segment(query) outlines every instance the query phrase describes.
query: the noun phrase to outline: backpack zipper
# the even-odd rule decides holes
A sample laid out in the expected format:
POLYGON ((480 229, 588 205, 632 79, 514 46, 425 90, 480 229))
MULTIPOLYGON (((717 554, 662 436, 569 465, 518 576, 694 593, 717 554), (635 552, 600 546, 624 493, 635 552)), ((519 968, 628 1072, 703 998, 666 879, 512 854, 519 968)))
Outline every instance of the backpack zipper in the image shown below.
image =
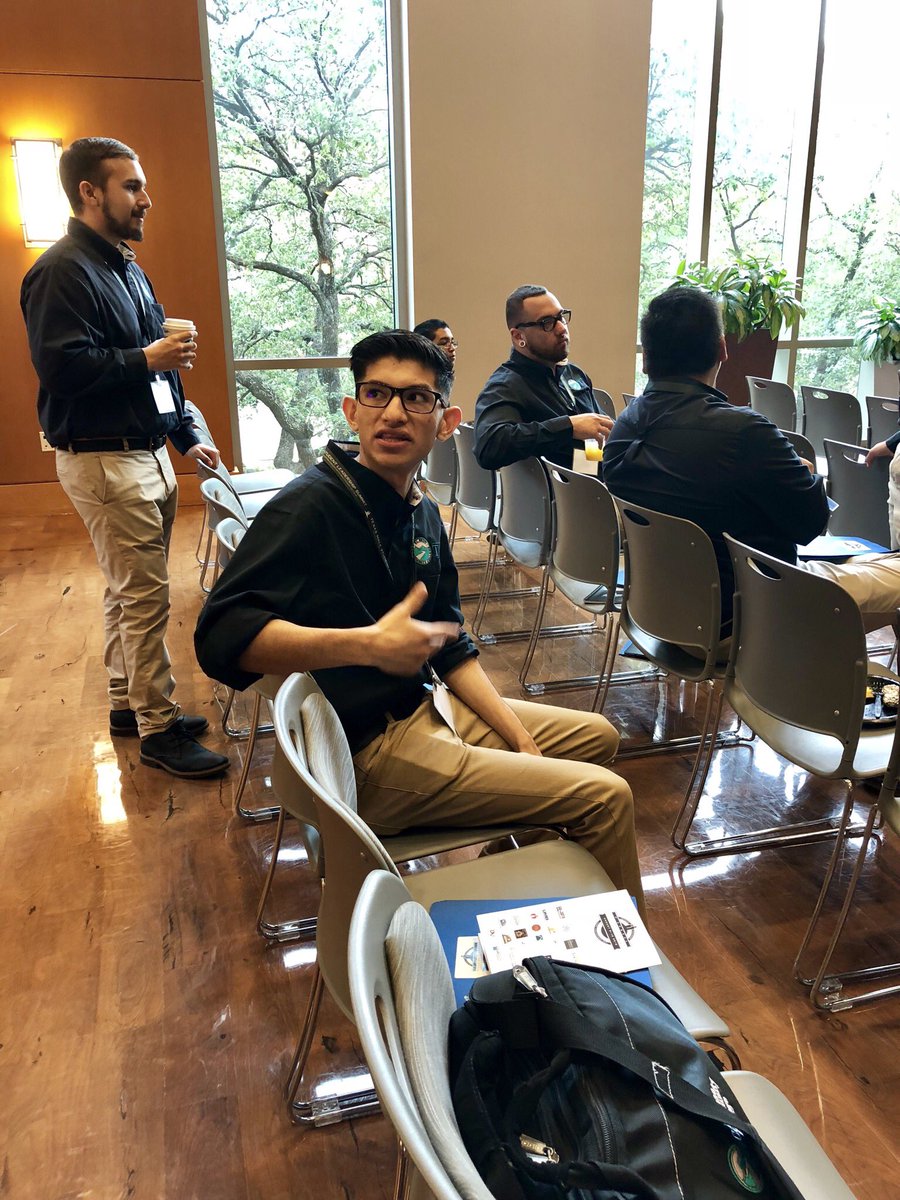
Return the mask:
POLYGON ((548 998, 548 994, 544 988, 536 981, 530 972, 525 966, 520 964, 512 968, 512 973, 515 980, 527 990, 544 998, 548 998))
POLYGON ((526 1134, 520 1134, 519 1139, 520 1145, 528 1157, 537 1162, 544 1161, 556 1164, 559 1163, 559 1154, 554 1148, 543 1142, 526 1134))

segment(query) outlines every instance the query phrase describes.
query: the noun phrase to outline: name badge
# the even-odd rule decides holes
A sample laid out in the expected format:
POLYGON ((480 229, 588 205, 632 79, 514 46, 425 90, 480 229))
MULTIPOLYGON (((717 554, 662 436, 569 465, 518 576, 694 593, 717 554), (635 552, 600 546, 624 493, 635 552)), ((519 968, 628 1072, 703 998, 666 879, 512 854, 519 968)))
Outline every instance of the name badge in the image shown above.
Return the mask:
POLYGON ((455 724, 449 690, 432 669, 432 683, 426 686, 430 687, 434 710, 441 720, 456 734, 455 724))
POLYGON ((157 411, 161 414, 172 413, 176 411, 173 392, 168 380, 163 377, 158 376, 151 381, 151 388, 157 411))

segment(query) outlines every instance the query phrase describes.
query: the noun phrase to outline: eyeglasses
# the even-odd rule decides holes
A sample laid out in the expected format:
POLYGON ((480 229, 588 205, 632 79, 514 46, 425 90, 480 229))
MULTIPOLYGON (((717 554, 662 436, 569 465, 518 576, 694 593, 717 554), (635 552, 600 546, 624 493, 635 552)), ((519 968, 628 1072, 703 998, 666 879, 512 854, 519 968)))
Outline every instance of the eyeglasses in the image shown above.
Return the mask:
POLYGON ((436 340, 435 345, 441 348, 448 347, 458 348, 458 339, 450 337, 452 338, 444 338, 436 340))
POLYGON ((440 393, 418 386, 396 388, 378 381, 364 381, 356 384, 356 399, 362 405, 375 408, 387 408, 394 396, 398 396, 405 411, 412 414, 430 414, 439 403, 443 409, 447 407, 447 402, 440 393))
POLYGON ((543 332, 548 333, 554 330, 557 323, 568 325, 571 321, 573 311, 564 309, 554 316, 546 316, 534 321, 525 322, 517 324, 514 328, 521 329, 532 327, 539 327, 543 332))

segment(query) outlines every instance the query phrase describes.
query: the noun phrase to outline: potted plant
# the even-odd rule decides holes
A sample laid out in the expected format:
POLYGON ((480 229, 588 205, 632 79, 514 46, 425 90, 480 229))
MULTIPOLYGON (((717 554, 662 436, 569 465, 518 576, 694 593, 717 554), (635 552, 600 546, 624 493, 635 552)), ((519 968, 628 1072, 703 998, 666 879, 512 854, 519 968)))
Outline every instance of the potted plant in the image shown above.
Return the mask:
POLYGON ((874 377, 872 382, 873 394, 894 396, 898 394, 898 381, 900 358, 900 305, 888 298, 875 296, 871 307, 860 315, 856 323, 855 345, 859 349, 862 359, 872 362, 874 369, 874 377))
POLYGON ((702 262, 680 262, 671 285, 701 288, 721 303, 729 359, 720 369, 717 385, 735 404, 746 404, 748 399, 745 379, 748 375, 771 379, 775 359, 776 343, 782 328, 791 328, 806 312, 796 293, 800 281, 790 277, 783 266, 751 256, 739 257, 725 267, 712 267, 702 262))

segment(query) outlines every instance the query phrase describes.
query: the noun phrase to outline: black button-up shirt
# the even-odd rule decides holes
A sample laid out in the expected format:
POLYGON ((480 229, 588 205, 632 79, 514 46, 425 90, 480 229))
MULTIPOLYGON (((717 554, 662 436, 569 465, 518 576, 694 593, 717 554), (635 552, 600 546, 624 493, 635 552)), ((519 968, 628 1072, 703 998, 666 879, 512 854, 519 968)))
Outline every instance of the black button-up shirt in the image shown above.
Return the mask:
MULTIPOLYGON (((462 623, 457 573, 438 508, 427 496, 415 504, 398 494, 388 483, 330 443, 330 456, 351 476, 376 524, 384 559, 360 504, 326 462, 319 463, 282 489, 259 513, 207 600, 194 636, 198 659, 206 674, 236 688, 245 688, 260 677, 237 667, 240 656, 269 621, 278 618, 306 627, 354 628, 372 625, 405 597, 417 579, 425 583, 428 595, 416 619, 462 623)), ((374 667, 347 666, 314 671, 317 681, 339 715, 354 753, 385 728, 388 715, 407 716, 425 696, 423 685, 431 679, 426 668, 411 678, 389 675, 374 667)), ((440 676, 478 652, 463 631, 457 640, 444 646, 430 661, 440 676)))
POLYGON ((591 379, 573 363, 554 368, 530 359, 513 349, 508 360, 493 372, 477 400, 475 422, 475 456, 484 469, 494 469, 534 456, 543 456, 562 466, 572 468, 574 447, 584 445, 574 438, 570 417, 578 413, 600 413, 593 396, 591 379))
POLYGON ((175 412, 159 413, 151 388, 152 377, 141 348, 163 336, 164 313, 144 272, 118 249, 79 220, 71 218, 67 234, 45 252, 26 275, 20 292, 32 359, 39 380, 38 411, 40 423, 51 446, 64 446, 79 440, 168 437, 182 454, 200 440, 185 413, 182 385, 177 371, 165 372, 175 402, 175 412))

